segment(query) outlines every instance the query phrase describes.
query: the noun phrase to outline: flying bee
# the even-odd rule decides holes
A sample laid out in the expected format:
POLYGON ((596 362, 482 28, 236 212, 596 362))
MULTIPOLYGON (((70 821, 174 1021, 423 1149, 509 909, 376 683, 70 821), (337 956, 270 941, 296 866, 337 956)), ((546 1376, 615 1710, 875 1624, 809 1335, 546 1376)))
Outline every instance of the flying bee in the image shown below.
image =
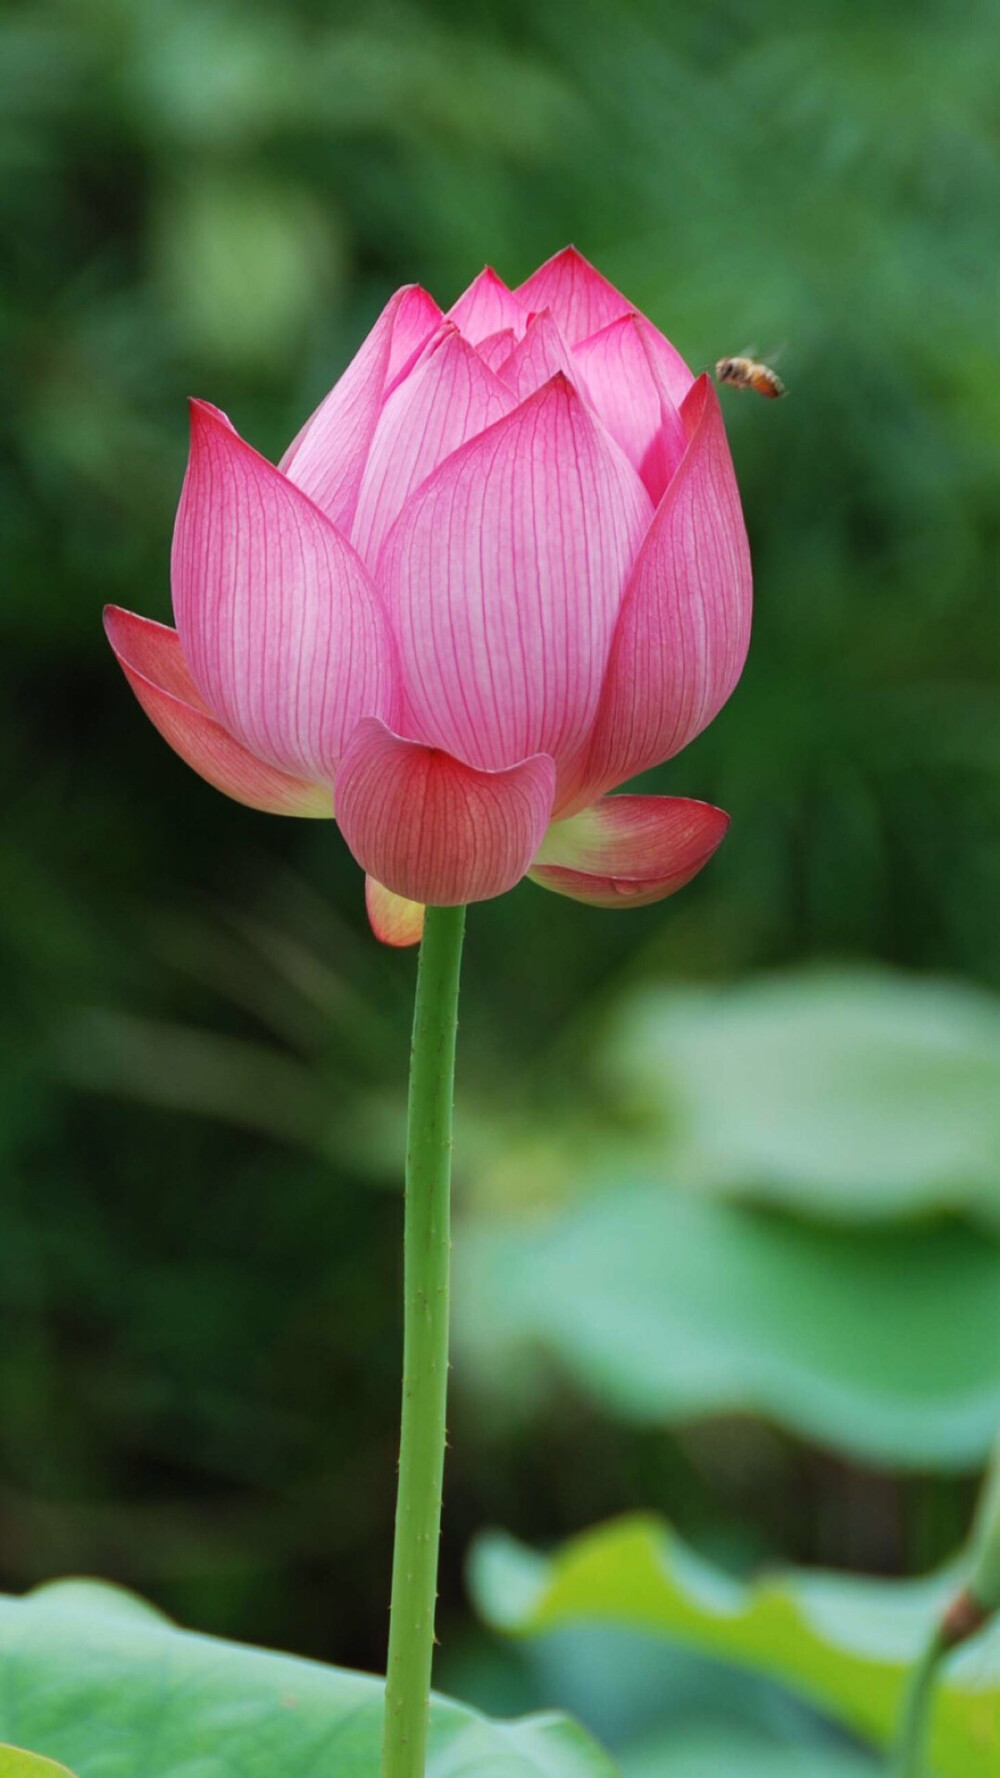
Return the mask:
POLYGON ((769 400, 781 398, 787 393, 786 387, 778 375, 770 366, 746 356, 739 356, 718 360, 715 369, 717 381, 742 390, 752 389, 769 400))
POLYGON ((715 366, 716 379, 721 384, 727 384, 741 390, 752 389, 769 400, 783 397, 787 392, 786 387, 773 369, 749 356, 734 356, 720 359, 715 366))

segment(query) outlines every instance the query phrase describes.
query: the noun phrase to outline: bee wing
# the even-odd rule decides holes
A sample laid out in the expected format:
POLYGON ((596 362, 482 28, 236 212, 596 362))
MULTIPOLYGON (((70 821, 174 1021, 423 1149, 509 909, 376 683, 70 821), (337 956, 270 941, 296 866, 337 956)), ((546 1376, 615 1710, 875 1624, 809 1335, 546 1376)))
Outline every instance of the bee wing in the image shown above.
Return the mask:
POLYGON ((761 354, 756 344, 748 345, 739 353, 731 356, 749 359, 754 362, 762 363, 766 367, 772 367, 781 360, 787 349, 788 342, 786 338, 772 351, 761 354))

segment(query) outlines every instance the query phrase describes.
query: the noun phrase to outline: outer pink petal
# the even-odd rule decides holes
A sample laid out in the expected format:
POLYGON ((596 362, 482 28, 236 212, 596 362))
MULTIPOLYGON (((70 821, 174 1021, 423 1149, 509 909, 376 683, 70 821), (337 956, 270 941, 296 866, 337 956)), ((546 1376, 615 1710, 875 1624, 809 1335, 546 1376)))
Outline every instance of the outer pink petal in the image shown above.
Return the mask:
POLYGON ((361 479, 385 392, 419 351, 441 320, 441 311, 429 294, 415 285, 396 291, 351 364, 287 449, 279 465, 285 474, 315 501, 342 530, 350 531, 361 479))
POLYGON ((525 873, 548 825, 554 793, 555 766, 548 756, 536 755, 495 774, 477 770, 438 750, 397 737, 378 720, 361 721, 346 748, 336 782, 338 819, 348 844, 363 868, 398 896, 428 905, 455 905, 492 898, 513 887, 525 873))
POLYGON ((576 375, 570 352, 550 312, 546 310, 533 316, 523 337, 500 368, 499 375, 515 392, 519 401, 523 401, 560 371, 572 382, 576 375))
POLYGON ((244 748, 210 715, 188 672, 176 630, 110 605, 104 612, 105 629, 115 654, 139 702, 158 731, 181 758, 214 787, 243 804, 269 813, 332 818, 333 804, 329 786, 310 783, 278 771, 244 748))
POLYGON ((636 475, 563 377, 557 377, 508 416, 458 450, 412 495, 385 542, 379 563, 379 587, 386 599, 400 651, 408 728, 424 740, 480 768, 501 769, 540 751, 557 758, 578 750, 594 722, 607 655, 626 578, 653 509, 636 475))
POLYGON ((483 362, 492 370, 499 371, 500 366, 508 359, 517 342, 517 336, 513 328, 506 328, 489 335, 477 343, 475 348, 483 362))
POLYGON ((592 404, 608 429, 638 471, 654 503, 658 503, 686 448, 686 438, 678 407, 694 381, 676 353, 679 372, 675 370, 669 384, 664 373, 662 348, 673 354, 673 349, 643 317, 633 313, 617 320, 575 347, 573 356, 592 404), (670 387, 683 389, 676 402, 670 387))
POLYGON ((749 644, 752 596, 750 557, 737 486, 716 393, 705 376, 694 387, 681 412, 689 438, 686 453, 661 502, 635 564, 618 621, 586 771, 586 784, 574 806, 674 755, 704 729, 727 700, 740 676, 749 644))
POLYGON ((378 422, 358 502, 351 541, 373 570, 382 542, 409 494, 454 450, 513 409, 516 399, 505 383, 489 369, 453 325, 447 322, 437 343, 387 399, 378 422))
POLYGON ((238 437, 223 417, 205 403, 193 403, 191 454, 175 526, 172 565, 174 607, 184 655, 204 700, 226 729, 261 758, 295 775, 331 782, 344 740, 363 714, 391 715, 395 685, 392 646, 386 620, 365 568, 349 544, 311 501, 238 437))
POLYGON ((491 267, 486 267, 452 306, 447 315, 470 343, 476 345, 499 330, 512 329, 519 338, 528 321, 529 310, 509 288, 491 267))
POLYGON ((366 879, 366 904, 370 924, 375 935, 381 942, 394 947, 406 947, 420 942, 423 931, 425 911, 424 905, 396 895, 369 875, 366 879))
POLYGON ((682 356, 661 331, 652 324, 645 316, 641 316, 641 331, 643 342, 652 364, 668 396, 675 406, 680 408, 693 387, 696 379, 682 356))
POLYGON ((633 306, 571 245, 554 256, 531 275, 514 293, 528 310, 536 312, 549 307, 565 339, 573 346, 630 311, 633 306))
POLYGON ((603 907, 641 906, 663 899, 683 887, 705 865, 721 843, 729 826, 729 816, 711 805, 690 799, 628 795, 603 798, 572 818, 551 824, 529 874, 535 882, 570 898, 603 907))
POLYGON ((679 409, 694 385, 695 378, 682 356, 657 327, 638 311, 630 310, 626 315, 618 317, 618 322, 609 324, 576 346, 574 356, 588 352, 598 345, 604 335, 614 335, 615 328, 629 322, 638 323, 637 331, 650 369, 654 372, 657 384, 669 398, 674 407, 679 409))

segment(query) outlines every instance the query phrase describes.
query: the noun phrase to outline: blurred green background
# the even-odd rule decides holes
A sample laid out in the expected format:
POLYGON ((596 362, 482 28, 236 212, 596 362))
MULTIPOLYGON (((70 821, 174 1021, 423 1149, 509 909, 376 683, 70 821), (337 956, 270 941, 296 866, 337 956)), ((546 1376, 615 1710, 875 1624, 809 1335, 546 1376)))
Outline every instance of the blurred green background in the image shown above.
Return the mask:
MULTIPOLYGON (((672 1708, 694 1724, 720 1700, 720 1677, 663 1647, 567 1631, 512 1650, 477 1625, 461 1575, 468 1542, 487 1523, 545 1545, 630 1507, 666 1513, 691 1542, 737 1572, 768 1556, 884 1574, 921 1572, 956 1546, 1000 1404, 1000 1133, 996 1124, 1000 767, 995 487, 997 470, 995 17, 989 5, 712 0, 684 9, 649 0, 425 0, 344 8, 324 0, 35 0, 0 19, 0 192, 6 353, 3 656, 8 791, 1 829, 5 971, 0 1264, 0 1583, 14 1591, 68 1569, 125 1581, 195 1626, 376 1669, 383 1659, 398 1386, 399 1168, 413 955, 383 952, 366 931, 359 874, 333 827, 259 817, 217 796, 179 765, 139 713, 100 634, 105 600, 168 619, 168 549, 186 449, 185 395, 207 396, 274 458, 349 358, 392 288, 419 279, 446 305, 488 260, 513 283, 570 238, 666 330, 696 369, 749 346, 780 356, 787 402, 725 397, 757 570, 756 634, 743 684, 713 728, 649 784, 722 803, 734 824, 719 859, 677 902, 619 916, 576 907, 527 885, 470 917, 460 1071, 458 1336, 443 1575, 441 1684, 497 1709, 565 1700, 617 1746, 636 1746, 672 1708)), ((785 1696, 731 1678, 731 1708, 781 1740, 807 1733, 785 1696)))

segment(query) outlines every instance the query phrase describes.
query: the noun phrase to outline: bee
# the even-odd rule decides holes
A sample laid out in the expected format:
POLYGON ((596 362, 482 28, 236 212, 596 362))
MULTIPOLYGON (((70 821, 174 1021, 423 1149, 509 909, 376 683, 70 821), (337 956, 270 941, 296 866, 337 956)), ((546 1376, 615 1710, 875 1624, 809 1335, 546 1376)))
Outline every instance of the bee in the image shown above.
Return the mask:
POLYGON ((736 356, 720 359, 715 366, 716 379, 721 384, 727 384, 741 390, 752 389, 769 400, 783 397, 787 392, 785 385, 774 371, 767 365, 748 356, 736 356))

